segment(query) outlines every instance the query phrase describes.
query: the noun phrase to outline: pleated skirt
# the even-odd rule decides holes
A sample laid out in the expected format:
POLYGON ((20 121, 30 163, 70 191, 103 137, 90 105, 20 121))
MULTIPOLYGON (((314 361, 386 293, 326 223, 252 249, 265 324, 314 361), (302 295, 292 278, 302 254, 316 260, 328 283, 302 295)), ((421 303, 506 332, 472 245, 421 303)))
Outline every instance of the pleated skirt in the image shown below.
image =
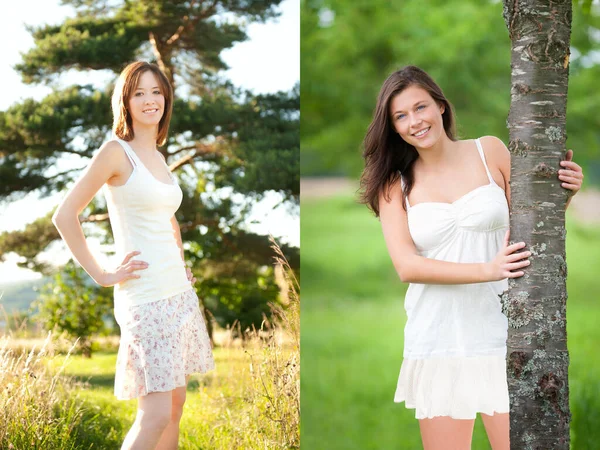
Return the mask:
POLYGON ((186 385, 186 376, 196 373, 203 374, 215 368, 211 343, 207 332, 206 323, 199 306, 199 300, 193 288, 182 293, 150 303, 122 308, 115 308, 115 318, 121 329, 121 338, 117 357, 114 394, 120 400, 132 399, 154 392, 165 392, 186 385))

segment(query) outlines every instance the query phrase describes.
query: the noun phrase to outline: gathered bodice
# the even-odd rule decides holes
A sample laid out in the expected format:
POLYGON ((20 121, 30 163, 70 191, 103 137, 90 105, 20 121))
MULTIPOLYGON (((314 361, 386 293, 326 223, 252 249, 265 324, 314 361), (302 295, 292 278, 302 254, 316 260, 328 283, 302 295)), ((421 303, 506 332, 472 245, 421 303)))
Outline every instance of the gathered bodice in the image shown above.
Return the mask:
POLYGON ((432 202, 423 202, 407 208, 408 222, 410 233, 417 249, 422 256, 428 256, 441 245, 453 246, 454 238, 460 231, 483 232, 489 232, 499 230, 505 230, 509 223, 509 211, 504 191, 492 180, 489 184, 481 186, 471 191, 452 203, 432 202))
MULTIPOLYGON (((442 285, 411 283, 407 291, 404 304, 408 319, 405 331, 405 357, 419 358, 433 356, 502 354, 505 350, 507 331, 507 319, 502 313, 498 296, 508 287, 508 279, 500 281, 457 285, 442 285)), ((475 141, 490 183, 476 188, 451 203, 437 202, 424 202, 411 206, 406 198, 408 226, 412 239, 419 254, 424 257, 444 261, 459 263, 483 263, 491 261, 502 247, 504 236, 509 225, 509 209, 504 190, 495 183, 488 169, 480 142, 475 141)))

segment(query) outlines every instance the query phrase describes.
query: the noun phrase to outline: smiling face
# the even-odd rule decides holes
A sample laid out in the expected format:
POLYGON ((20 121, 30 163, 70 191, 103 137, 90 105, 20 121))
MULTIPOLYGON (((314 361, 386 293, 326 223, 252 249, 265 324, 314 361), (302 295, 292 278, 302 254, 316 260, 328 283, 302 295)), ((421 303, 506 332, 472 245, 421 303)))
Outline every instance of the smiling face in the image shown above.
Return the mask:
POLYGON ((143 126, 158 125, 163 115, 165 104, 165 98, 158 80, 154 73, 148 70, 140 75, 138 84, 129 98, 128 105, 133 124, 135 129, 136 123, 143 126))
POLYGON ((411 85, 393 97, 390 103, 390 118, 392 126, 405 142, 417 148, 425 148, 430 147, 436 143, 445 133, 442 115, 444 112, 444 106, 437 103, 426 90, 416 85, 411 85))

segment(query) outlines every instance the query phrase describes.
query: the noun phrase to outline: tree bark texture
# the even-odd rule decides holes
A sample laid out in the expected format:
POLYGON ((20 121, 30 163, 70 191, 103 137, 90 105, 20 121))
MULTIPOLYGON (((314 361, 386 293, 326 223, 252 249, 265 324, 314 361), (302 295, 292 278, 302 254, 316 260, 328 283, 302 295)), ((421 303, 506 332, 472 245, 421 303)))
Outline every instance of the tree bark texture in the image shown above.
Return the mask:
POLYGON ((511 242, 525 241, 532 254, 531 263, 523 277, 509 280, 509 290, 502 295, 503 310, 509 321, 507 348, 507 375, 510 399, 510 433, 511 449, 569 449, 570 441, 569 427, 570 423, 568 376, 569 359, 566 332, 566 301, 565 210, 568 193, 560 184, 557 173, 565 156, 565 132, 572 7, 571 0, 504 0, 504 16, 512 43, 511 62, 511 104, 508 119, 511 159, 511 242))

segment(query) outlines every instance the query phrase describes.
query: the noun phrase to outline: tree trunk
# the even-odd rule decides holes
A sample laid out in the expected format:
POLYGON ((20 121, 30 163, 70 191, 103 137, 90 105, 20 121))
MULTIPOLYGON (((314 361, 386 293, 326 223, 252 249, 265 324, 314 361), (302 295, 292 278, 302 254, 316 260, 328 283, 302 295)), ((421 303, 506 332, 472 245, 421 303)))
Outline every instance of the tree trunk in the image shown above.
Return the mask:
POLYGON ((570 0, 551 1, 533 0, 504 0, 504 16, 512 42, 511 65, 511 105, 508 119, 511 159, 511 214, 510 225, 512 242, 524 241, 532 253, 531 264, 523 277, 509 280, 509 290, 502 295, 503 310, 509 321, 507 348, 507 374, 510 398, 510 433, 511 449, 569 449, 570 441, 569 428, 570 420, 568 378, 568 357, 566 334, 566 309, 565 208, 568 195, 558 179, 559 162, 564 159, 566 135, 565 128, 572 4, 570 0))

